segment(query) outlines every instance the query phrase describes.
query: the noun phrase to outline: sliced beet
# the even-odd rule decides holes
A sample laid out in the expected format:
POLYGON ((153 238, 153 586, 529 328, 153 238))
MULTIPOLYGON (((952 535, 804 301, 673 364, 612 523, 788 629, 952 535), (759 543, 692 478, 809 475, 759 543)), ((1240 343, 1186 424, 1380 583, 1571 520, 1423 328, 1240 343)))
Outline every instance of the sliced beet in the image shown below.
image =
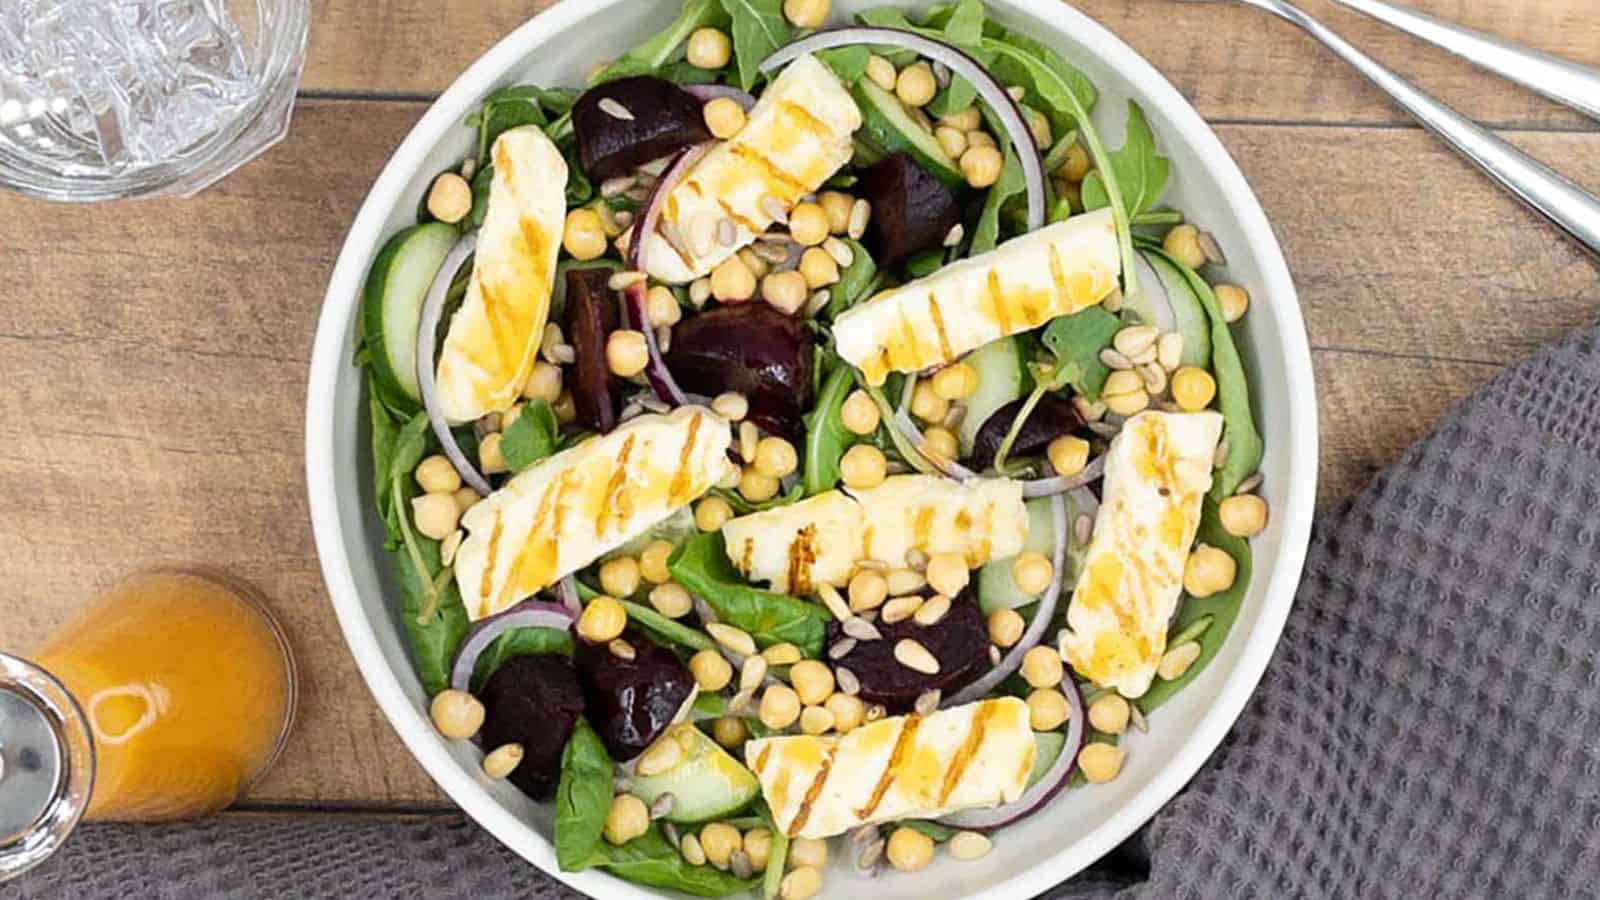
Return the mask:
MULTIPOLYGON (((1058 437, 1072 433, 1084 427, 1085 423, 1075 406, 1069 400, 1053 394, 1045 394, 1027 419, 1008 453, 1009 458, 1036 455, 1044 452, 1050 443, 1058 437)), ((1023 405, 1024 400, 1017 400, 999 408, 984 421, 974 439, 974 448, 969 461, 971 465, 981 471, 992 466, 1000 446, 1023 405)))
POLYGON ((612 388, 613 378, 606 359, 606 346, 608 335, 618 327, 619 318, 618 301, 608 284, 612 271, 604 268, 570 269, 566 274, 566 299, 567 337, 576 352, 570 385, 579 423, 603 433, 608 432, 616 425, 616 400, 612 388))
POLYGON ((630 631, 623 637, 634 649, 634 659, 620 658, 606 646, 577 641, 575 656, 589 719, 614 759, 624 761, 634 758, 668 727, 691 693, 694 683, 692 674, 673 652, 655 644, 642 634, 630 631))
POLYGON ((637 76, 609 82, 586 91, 573 106, 572 114, 581 166, 589 178, 602 179, 625 174, 639 165, 712 139, 705 123, 701 102, 672 82, 649 76, 637 76))
MULTIPOLYGON (((860 698, 866 702, 883 704, 891 712, 910 712, 920 694, 938 688, 946 698, 977 678, 990 666, 986 620, 976 603, 976 593, 969 587, 954 600, 948 613, 933 626, 922 626, 909 618, 892 624, 877 622, 876 626, 883 636, 880 640, 858 642, 855 648, 837 663, 851 670, 861 684, 860 698), (940 664, 940 672, 928 676, 907 667, 894 658, 894 646, 902 639, 916 640, 929 650, 940 664)), ((840 623, 833 621, 828 626, 829 644, 841 638, 840 623)))
POLYGON ((719 307, 686 319, 674 327, 670 348, 665 361, 681 387, 688 392, 712 396, 731 391, 743 394, 749 401, 749 419, 767 430, 796 439, 803 431, 801 417, 811 404, 814 335, 804 323, 789 317, 766 303, 755 302, 719 307))
POLYGON ((503 663, 486 681, 478 696, 487 713, 479 736, 486 751, 512 742, 523 745, 524 758, 509 777, 510 781, 535 801, 551 798, 559 781, 561 754, 585 704, 576 669, 563 655, 514 656, 503 663))
POLYGON ((894 268, 923 250, 941 246, 953 227, 961 221, 960 209, 954 196, 940 181, 921 167, 910 154, 902 152, 889 155, 861 173, 858 188, 861 195, 870 202, 873 212, 864 242, 881 268, 894 268))

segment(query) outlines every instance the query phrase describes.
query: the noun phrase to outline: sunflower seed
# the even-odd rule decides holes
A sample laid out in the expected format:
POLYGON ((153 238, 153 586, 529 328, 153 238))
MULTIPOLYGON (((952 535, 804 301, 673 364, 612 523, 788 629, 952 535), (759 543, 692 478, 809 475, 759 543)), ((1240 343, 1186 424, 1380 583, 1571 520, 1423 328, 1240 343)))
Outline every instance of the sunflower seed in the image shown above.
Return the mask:
POLYGON ((1166 370, 1162 368, 1158 362, 1150 362, 1138 366, 1137 371, 1147 392, 1152 395, 1158 395, 1164 393, 1169 385, 1166 370))
POLYGON ((817 315, 831 300, 831 291, 825 287, 814 292, 803 307, 802 313, 805 318, 811 318, 817 315))
POLYGON ((788 225, 788 212, 780 198, 768 193, 761 198, 760 205, 763 212, 776 223, 788 225))
POLYGON ((739 879, 750 879, 753 874, 753 867, 750 857, 743 849, 733 851, 730 857, 729 863, 732 874, 739 879))
POLYGON ((912 615, 912 619, 916 624, 926 627, 931 627, 941 621, 950 610, 951 606, 950 598, 944 595, 935 595, 920 605, 912 615))
POLYGON ((1124 328, 1117 332, 1113 339, 1113 346, 1120 353, 1129 358, 1140 356, 1148 349, 1152 348, 1159 337, 1159 331, 1154 326, 1138 325, 1124 328))
POLYGON ((1157 410, 1163 412, 1172 413, 1181 412, 1181 408, 1174 402, 1169 399, 1163 398, 1157 398, 1151 402, 1157 410))
POLYGON ((840 622, 847 623, 852 617, 848 605, 837 589, 830 584, 822 583, 817 588, 819 595, 828 611, 840 622))
POLYGON ((1074 523, 1074 539, 1077 544, 1084 545, 1088 544, 1092 536, 1094 524, 1094 519, 1088 513, 1078 515, 1074 523))
POLYGON ((893 651, 895 659, 903 666, 923 674, 932 675, 938 674, 940 670, 939 662, 927 648, 914 639, 902 639, 896 643, 893 651))
POLYGON ((731 219, 723 218, 717 222, 717 242, 724 247, 733 247, 737 240, 737 227, 731 219))
POLYGON ((730 700, 727 707, 727 713, 734 715, 738 715, 748 710, 752 703, 755 695, 755 690, 742 690, 735 694, 730 700))
POLYGON ((636 659, 636 652, 633 646, 624 639, 619 638, 611 641, 608 645, 609 651, 615 656, 621 659, 630 661, 636 659))
POLYGON ((960 244, 963 239, 965 234, 963 225, 958 222, 947 233, 943 241, 943 246, 948 247, 954 247, 960 244))
POLYGON ((552 348, 550 356, 553 363, 560 365, 570 365, 574 363, 576 359, 576 351, 573 345, 562 344, 552 348))
POLYGON ((757 653, 754 641, 748 633, 740 629, 722 623, 707 623, 705 627, 707 632, 722 646, 746 656, 757 653))
POLYGON ((741 459, 748 463, 753 463, 758 449, 760 437, 758 427, 752 422, 746 421, 740 423, 739 434, 739 452, 741 459))
POLYGON ((1207 262, 1217 265, 1226 265, 1226 258, 1220 246, 1213 235, 1208 231, 1200 229, 1198 239, 1201 250, 1207 262))
POLYGON ((673 161, 674 156, 668 155, 649 161, 638 166, 637 171, 652 178, 658 178, 673 161))
POLYGON ((1129 703, 1130 717, 1130 722, 1139 732, 1148 732, 1148 725, 1147 721, 1136 703, 1129 703))
POLYGON ((883 857, 886 846, 886 841, 880 837, 865 846, 860 852, 855 861, 859 870, 869 870, 874 869, 883 857))
POLYGON ((661 326, 656 329, 656 336, 659 352, 665 354, 670 350, 672 333, 672 329, 668 326, 661 326))
POLYGON ((614 118, 625 121, 635 121, 634 114, 614 98, 607 97, 601 99, 598 103, 598 107, 601 111, 614 118))
POLYGON ((1242 481, 1234 493, 1239 495, 1252 493, 1259 488, 1263 481, 1263 475, 1259 471, 1242 481))
POLYGON ((459 170, 462 178, 470 182, 473 178, 477 171, 477 166, 476 159, 472 157, 468 157, 463 162, 459 170))
POLYGON ((1025 88, 1014 85, 1006 88, 1006 93, 1010 96, 1012 100, 1019 103, 1022 102, 1026 95, 1025 88))
POLYGON ((751 655, 746 658, 741 668, 739 686, 741 691, 746 690, 753 691, 760 687, 768 671, 768 661, 760 655, 751 655))
POLYGON ((691 218, 688 224, 686 236, 689 242, 692 253, 697 257, 704 257, 709 253, 715 239, 716 219, 709 214, 702 214, 691 218))
POLYGON ((654 820, 663 818, 671 813, 675 804, 675 796, 670 792, 664 792, 652 803, 649 809, 650 818, 654 820))
POLYGON ((1002 658, 1002 654, 999 647, 990 644, 989 651, 989 657, 992 665, 996 666, 1000 665, 1002 658))
POLYGON ((849 696, 855 696, 860 693, 861 685, 857 676, 849 668, 837 667, 834 672, 836 682, 839 690, 849 696))
POLYGON ((1134 368, 1133 363, 1123 354, 1113 348, 1107 347, 1100 352, 1099 358, 1104 365, 1113 370, 1130 370, 1134 368))
POLYGON ((677 846, 681 843, 681 836, 674 824, 670 822, 666 822, 662 824, 663 834, 672 845, 677 846))
MULTIPOLYGON (((625 198, 635 203, 642 205, 646 204, 650 199, 653 192, 650 187, 643 185, 637 185, 623 194, 625 198)), ((663 223, 663 228, 668 227, 669 223, 663 223)))
POLYGON ((870 622, 863 618, 856 617, 843 621, 842 630, 845 634, 858 640, 867 641, 880 640, 882 636, 880 631, 870 622))
POLYGON ((641 284, 647 280, 647 276, 643 272, 624 270, 611 275, 608 281, 608 287, 614 291, 623 291, 636 284, 641 284))
POLYGON ((833 643, 828 650, 828 655, 830 659, 835 660, 841 659, 848 655, 856 647, 858 642, 853 638, 845 637, 833 643))
POLYGON ((952 76, 952 72, 948 66, 939 62, 934 62, 932 66, 932 70, 936 83, 941 89, 949 86, 952 76))
POLYGON ((1225 437, 1218 444, 1214 457, 1214 468, 1219 469, 1223 467, 1229 456, 1230 446, 1228 441, 1225 437))
POLYGON ((871 216, 871 205, 866 199, 857 199, 852 207, 848 222, 847 233, 852 239, 859 240, 864 235, 871 216))
POLYGON ((925 572, 929 561, 928 553, 917 547, 913 547, 906 551, 905 558, 906 565, 911 569, 917 572, 925 572))
POLYGON ((931 689, 920 694, 916 699, 914 705, 914 711, 919 715, 925 716, 930 715, 937 710, 942 697, 941 691, 937 689, 931 689))
POLYGON ((786 264, 794 254, 792 252, 792 244, 766 241, 758 241, 752 246, 753 251, 757 256, 771 264, 778 265, 786 264))
POLYGON ((1120 432, 1120 426, 1106 421, 1088 422, 1087 427, 1096 434, 1102 437, 1113 438, 1120 432))
POLYGON ((944 427, 948 429, 954 430, 964 421, 968 410, 965 404, 957 402, 951 404, 950 408, 941 422, 944 427))
POLYGON ((830 236, 822 245, 825 252, 842 268, 846 268, 854 263, 854 252, 848 244, 836 237, 830 236))
POLYGON ((680 847, 680 851, 684 859, 692 865, 697 866, 704 865, 707 860, 704 850, 696 835, 692 833, 683 835, 680 847))
POLYGON ((864 718, 865 722, 872 722, 883 718, 887 713, 886 707, 881 704, 872 704, 867 709, 864 718))
POLYGON ((850 833, 848 839, 851 847, 856 850, 864 849, 868 845, 882 836, 879 827, 875 825, 864 825, 857 828, 850 833))
POLYGON ((611 199, 617 197, 634 188, 638 183, 637 177, 629 175, 623 175, 609 178, 603 181, 600 188, 602 198, 611 199))
POLYGON ((622 210, 614 213, 614 221, 618 227, 625 229, 630 227, 634 222, 635 216, 633 212, 629 210, 622 210))
POLYGON ((708 625, 720 622, 720 618, 706 601, 702 597, 691 595, 693 600, 693 605, 696 615, 704 625, 708 625))
POLYGON ((699 310, 710 299, 712 291, 709 278, 700 278, 690 284, 689 291, 689 298, 692 305, 699 310))

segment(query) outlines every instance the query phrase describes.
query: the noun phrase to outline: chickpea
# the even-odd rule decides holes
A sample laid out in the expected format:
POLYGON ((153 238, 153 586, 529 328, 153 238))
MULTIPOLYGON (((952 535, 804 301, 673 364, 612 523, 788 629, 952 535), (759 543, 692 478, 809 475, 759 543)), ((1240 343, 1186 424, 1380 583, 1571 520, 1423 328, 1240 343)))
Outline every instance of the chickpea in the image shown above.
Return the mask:
POLYGON ((508 466, 504 457, 501 444, 502 440, 502 435, 498 433, 491 433, 484 436, 480 441, 478 451, 479 465, 484 474, 498 474, 508 471, 508 466))
POLYGON ((692 33, 687 43, 686 54, 688 63, 698 68, 711 70, 723 68, 731 61, 731 42, 727 33, 714 27, 702 27, 692 33))
POLYGON ((711 403, 711 407, 714 412, 732 422, 740 422, 748 415, 749 409, 748 399, 742 394, 737 392, 726 392, 715 397, 711 403))
POLYGON ((600 586, 606 593, 615 597, 628 597, 638 590, 641 575, 638 561, 631 557, 624 556, 614 558, 602 564, 599 573, 600 586))
POLYGON ((849 607, 852 612, 862 612, 882 606, 888 595, 887 579, 879 572, 865 568, 853 575, 848 585, 849 607))
POLYGON ((1128 701, 1117 693, 1109 693, 1100 697, 1090 704, 1087 713, 1089 722, 1095 730, 1108 734, 1119 735, 1124 732, 1131 718, 1131 711, 1128 701))
POLYGON ((997 148, 998 145, 993 136, 987 132, 980 130, 974 130, 967 133, 968 148, 981 147, 997 148))
POLYGON ((935 129, 935 138, 946 155, 952 160, 958 160, 963 154, 967 148, 967 141, 966 132, 946 125, 941 125, 935 129))
POLYGON ((627 615, 625 610, 617 600, 609 596, 601 595, 590 600, 580 615, 577 625, 577 632, 580 637, 593 644, 607 643, 621 635, 627 623, 627 615))
POLYGON ((887 475, 887 460, 882 451, 868 444, 857 444, 849 449, 840 460, 841 477, 847 487, 859 489, 871 488, 883 483, 887 475))
POLYGON ((1234 285, 1222 284, 1214 286, 1213 291, 1224 318, 1229 323, 1236 323, 1247 313, 1250 303, 1249 293, 1244 288, 1234 285))
POLYGON ((1020 672, 1029 685, 1035 688, 1058 688, 1065 674, 1061 656, 1054 648, 1041 644, 1030 649, 1024 656, 1020 672))
POLYGON ((570 424, 576 420, 576 410, 574 398, 569 390, 563 390, 560 396, 552 406, 559 424, 570 424))
POLYGON ((855 434, 865 436, 876 432, 880 422, 880 412, 876 404, 864 390, 858 389, 852 392, 841 406, 841 421, 845 428, 855 434))
POLYGON ((743 469, 738 486, 739 493, 747 500, 753 503, 761 503, 771 499, 776 496, 782 487, 778 479, 761 474, 754 466, 748 466, 743 469))
POLYGON ((891 835, 888 840, 885 853, 887 859, 896 870, 904 872, 915 872, 925 867, 932 859, 934 844, 931 838, 909 827, 898 827, 891 835))
POLYGON ((1109 744, 1090 742, 1078 753, 1078 767, 1089 783, 1104 783, 1113 780, 1119 773, 1125 758, 1124 751, 1109 744))
POLYGON ((667 563, 674 550, 672 543, 663 539, 651 542, 641 553, 639 557, 640 573, 645 580, 658 585, 668 582, 671 578, 667 563))
POLYGON ((1139 375, 1132 370, 1118 370, 1110 373, 1102 389, 1101 400, 1110 411, 1125 416, 1132 416, 1146 409, 1149 404, 1149 396, 1139 375))
POLYGON ((785 17, 797 28, 817 28, 826 22, 829 14, 830 6, 829 0, 785 0, 783 7, 785 17))
POLYGON ((801 245, 809 247, 821 245, 829 235, 831 222, 828 214, 820 204, 804 202, 795 206, 789 213, 789 229, 791 238, 801 245))
POLYGON ((742 720, 737 717, 720 717, 713 721, 712 727, 713 737, 721 746, 731 749, 741 747, 748 739, 748 732, 742 720))
POLYGON ((1058 475, 1071 476, 1079 474, 1087 465, 1090 452, 1090 444, 1082 438, 1072 435, 1066 435, 1052 440, 1047 449, 1047 455, 1052 466, 1058 475))
POLYGON ((1013 563, 1011 571, 1012 578, 1018 589, 1027 594, 1038 595, 1048 588, 1055 577, 1053 562, 1042 553, 1028 552, 1019 555, 1013 563))
POLYGON ((569 212, 565 220, 563 235, 563 246, 570 255, 581 261, 592 260, 604 255, 607 249, 607 240, 600 217, 592 208, 576 208, 569 212))
POLYGON ((727 140, 732 138, 742 131, 747 122, 745 111, 736 100, 725 97, 719 97, 705 103, 702 112, 705 123, 711 134, 718 139, 727 140))
POLYGON ((1026 626, 1025 620, 1015 609, 997 608, 988 615, 987 626, 989 640, 998 647, 1007 648, 1014 646, 1021 638, 1026 626))
POLYGON ((898 75, 895 86, 895 92, 901 102, 912 108, 920 108, 931 102, 938 90, 937 83, 930 66, 924 62, 917 62, 901 70, 898 75))
POLYGON ((755 295, 757 283, 755 274, 741 256, 736 255, 719 264, 711 274, 711 294, 719 301, 725 303, 734 303, 747 301, 755 295))
POLYGON ((910 407, 912 414, 926 423, 940 423, 949 412, 950 401, 942 397, 936 392, 932 383, 926 380, 918 383, 913 391, 910 407))
POLYGON ((1091 160, 1084 147, 1079 143, 1075 142, 1068 147, 1065 159, 1057 170, 1057 174, 1070 182, 1082 182, 1091 169, 1091 160))
POLYGON ((939 124, 964 132, 971 132, 977 129, 981 124, 981 113, 976 106, 969 106, 961 110, 942 116, 939 120, 939 124))
POLYGON ((429 213, 435 218, 448 224, 456 224, 466 217, 471 209, 473 199, 470 185, 465 178, 455 172, 446 172, 437 177, 430 188, 426 203, 429 213))
POLYGON ((522 394, 525 399, 541 399, 553 404, 559 399, 563 384, 562 370, 556 365, 540 360, 535 363, 523 388, 522 394))
POLYGON ((770 273, 762 281, 761 290, 763 299, 772 306, 787 315, 793 315, 800 310, 808 298, 809 290, 805 277, 797 270, 770 273))
POLYGON ((712 649, 698 651, 690 660, 688 666, 692 674, 702 691, 712 692, 722 690, 731 681, 733 672, 731 664, 719 651, 712 649))
POLYGON ((756 255, 750 247, 745 247, 736 254, 738 259, 747 267, 758 281, 766 275, 770 269, 770 264, 760 256, 756 255))
POLYGON ((808 900, 818 894, 822 887, 822 875, 818 869, 808 866, 801 866, 794 869, 784 876, 780 884, 779 896, 780 900, 808 900))
POLYGON ((842 235, 847 233, 850 214, 855 200, 851 195, 837 191, 826 191, 819 195, 818 202, 827 217, 830 234, 842 235))
POLYGON ((1052 129, 1048 118, 1037 110, 1028 109, 1025 116, 1029 129, 1037 148, 1044 149, 1049 148, 1053 141, 1052 129))
POLYGON ((430 717, 436 729, 443 737, 453 740, 465 740, 475 735, 482 726, 487 713, 481 702, 471 694, 461 690, 447 689, 436 695, 430 703, 430 717))
POLYGON ((928 585, 941 594, 955 598, 969 584, 970 574, 965 556, 960 553, 937 553, 929 558, 925 575, 928 585))
POLYGON ((1165 251, 1187 267, 1197 270, 1205 264, 1206 258, 1200 243, 1198 230, 1194 225, 1184 224, 1175 227, 1169 231, 1163 242, 1163 247, 1165 251))
POLYGON ((1055 688, 1040 688, 1031 692, 1026 701, 1029 709, 1030 727, 1035 731, 1051 731, 1060 727, 1070 716, 1070 708, 1063 694, 1055 688))
POLYGON ((790 667, 790 681, 800 702, 806 705, 822 704, 834 692, 835 684, 834 675, 827 665, 817 660, 803 660, 790 667))
POLYGON ((1217 387, 1213 376, 1203 369, 1196 367, 1184 367, 1175 372, 1171 380, 1171 390, 1174 401, 1184 412, 1197 412, 1207 408, 1215 396, 1217 387))
POLYGON ((669 327, 678 323, 681 319, 682 311, 676 297, 670 289, 662 285, 658 285, 649 289, 646 296, 646 315, 652 327, 669 327))
POLYGON ((801 712, 801 704, 798 694, 788 686, 779 684, 770 686, 763 692, 758 717, 763 724, 772 729, 781 730, 794 724, 801 712))
POLYGON ((828 859, 828 846, 825 840, 808 838, 797 838, 791 841, 787 862, 791 868, 808 867, 819 870, 826 866, 828 859))
POLYGON ((924 449, 929 452, 945 459, 953 460, 959 458, 959 443, 954 433, 940 425, 927 429, 924 433, 924 449))
POLYGON ((481 498, 476 491, 468 487, 464 487, 453 493, 453 499, 458 509, 463 514, 478 502, 481 498))
POLYGON ((1003 167, 1004 159, 997 147, 980 145, 969 146, 958 162, 963 176, 971 188, 984 189, 991 187, 999 180, 1003 167))
POLYGON ((957 860, 966 861, 978 859, 987 855, 992 850, 992 841, 984 834, 972 831, 964 831, 953 835, 948 843, 948 850, 951 857, 957 860))
POLYGON ((822 705, 807 705, 802 711, 799 722, 801 731, 805 734, 814 736, 823 734, 834 728, 834 718, 832 713, 822 705))
POLYGON ((798 270, 803 277, 809 289, 816 290, 832 285, 840 279, 839 264, 827 251, 819 247, 811 247, 802 254, 798 270))
POLYGON ((618 329, 607 336, 606 355, 608 367, 612 374, 625 379, 641 373, 650 361, 646 340, 642 332, 630 329, 618 329))
POLYGON ((783 642, 770 646, 762 651, 762 655, 771 666, 790 665, 800 661, 802 657, 800 650, 793 643, 783 642))
POLYGON ((734 515, 731 507, 726 500, 716 496, 703 498, 696 506, 694 514, 697 528, 703 532, 716 532, 734 515))
POLYGON ((824 706, 833 716, 833 727, 840 734, 846 733, 861 725, 865 715, 865 704, 857 697, 840 692, 836 692, 827 699, 824 706))
POLYGON ((770 478, 779 479, 795 471, 798 466, 798 456, 795 447, 786 439, 776 436, 770 436, 760 440, 756 448, 754 467, 757 472, 770 478))
POLYGON ((415 497, 412 501, 415 526, 418 532, 433 540, 443 540, 454 532, 459 522, 460 513, 452 494, 438 493, 429 493, 415 497))
POLYGON ((976 391, 978 384, 978 376, 974 367, 965 362, 957 362, 940 370, 932 378, 932 387, 937 396, 950 401, 966 400, 976 391))
POLYGON ((684 587, 676 582, 669 581, 655 586, 649 593, 649 601, 652 607, 665 616, 675 619, 686 615, 692 610, 692 597, 684 587))
POLYGON ((1225 530, 1236 537, 1249 538, 1260 534, 1266 527, 1268 515, 1267 503, 1261 497, 1251 494, 1241 494, 1226 498, 1219 504, 1218 511, 1219 519, 1225 530))
POLYGON ((891 92, 895 89, 898 73, 894 65, 887 58, 874 54, 869 58, 866 73, 870 80, 880 88, 891 92))
POLYGON ((763 871, 767 866, 770 856, 772 837, 771 831, 762 827, 749 829, 743 836, 742 847, 748 857, 754 871, 763 871))
POLYGON ((741 849, 742 837, 737 828, 723 822, 714 822, 704 826, 699 835, 699 841, 708 861, 718 869, 727 870, 733 852, 741 849))
POLYGON ((422 460, 415 470, 415 477, 418 484, 424 492, 431 493, 440 492, 452 494, 461 488, 461 478, 448 458, 442 455, 435 455, 422 460))
POLYGON ((1217 547, 1201 544, 1190 556, 1186 564, 1183 579, 1184 588, 1192 597, 1203 598, 1231 588, 1237 576, 1237 563, 1231 555, 1217 547))

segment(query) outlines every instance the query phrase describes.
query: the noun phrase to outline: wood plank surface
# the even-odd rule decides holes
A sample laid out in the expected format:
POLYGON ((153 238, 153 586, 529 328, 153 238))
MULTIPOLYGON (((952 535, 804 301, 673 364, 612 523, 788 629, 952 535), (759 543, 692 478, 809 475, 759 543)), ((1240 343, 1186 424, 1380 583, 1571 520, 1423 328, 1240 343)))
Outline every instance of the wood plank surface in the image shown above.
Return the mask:
MULTIPOLYGON (((0 195, 0 267, 8 276, 0 343, 9 389, 0 393, 0 496, 6 503, 11 552, 0 556, 0 576, 11 589, 0 599, 0 649, 26 651, 60 621, 66 610, 133 568, 156 562, 201 562, 231 571, 261 587, 285 622, 301 664, 303 713, 284 760, 246 806, 255 811, 299 812, 311 808, 424 809, 445 800, 402 747, 356 674, 325 596, 310 535, 301 456, 306 369, 322 293, 343 234, 382 163, 426 107, 422 100, 531 9, 524 3, 328 0, 317 5, 307 90, 286 143, 197 199, 90 208, 56 207, 0 195)), ((1150 55, 1211 116, 1263 202, 1294 269, 1314 351, 1323 435, 1321 500, 1347 497, 1504 364, 1600 316, 1600 269, 1418 130, 1401 126, 1348 71, 1306 63, 1323 57, 1286 27, 1224 5, 1166 6, 1163 0, 1084 0, 1083 7, 1150 55)), ((1329 15, 1402 69, 1432 82, 1480 116, 1523 126, 1509 137, 1589 183, 1600 185, 1600 133, 1488 78, 1449 67, 1338 12, 1329 15)), ((1417 5, 1591 62, 1600 62, 1600 21, 1585 0, 1418 0, 1417 5)))

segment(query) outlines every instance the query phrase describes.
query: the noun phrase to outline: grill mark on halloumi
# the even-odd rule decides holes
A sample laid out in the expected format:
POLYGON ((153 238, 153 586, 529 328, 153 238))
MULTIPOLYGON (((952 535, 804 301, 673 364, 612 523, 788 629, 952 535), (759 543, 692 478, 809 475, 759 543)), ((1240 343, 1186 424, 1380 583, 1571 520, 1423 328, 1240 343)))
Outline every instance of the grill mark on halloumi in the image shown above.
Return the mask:
POLYGON ((989 719, 1001 709, 995 704, 984 704, 979 710, 974 719, 970 732, 947 770, 939 792, 937 805, 944 806, 959 782, 967 767, 975 757, 984 740, 989 719))
POLYGON ((718 197, 716 201, 726 217, 732 220, 736 225, 753 234, 759 234, 767 230, 737 211, 724 198, 718 197))
POLYGON ((882 800, 897 776, 897 771, 904 763, 914 744, 915 736, 922 718, 914 712, 905 717, 902 727, 883 771, 865 805, 855 811, 857 816, 863 820, 869 818, 882 800))
POLYGON ((764 770, 773 750, 773 744, 767 744, 762 747, 756 758, 752 767, 755 772, 759 774, 764 770))
POLYGON ((936 296, 931 290, 928 295, 928 311, 935 329, 942 358, 952 358, 955 354, 952 349, 946 332, 943 315, 937 301, 936 296))
POLYGON ((1049 268, 1052 282, 1059 296, 1065 297, 1070 299, 1071 295, 1064 266, 1055 245, 1051 244, 1047 247, 1049 268))
POLYGON ((834 133, 833 128, 818 118, 805 108, 791 101, 783 100, 778 103, 779 111, 786 113, 792 118, 798 120, 798 126, 809 132, 814 136, 823 140, 831 139, 834 133))
POLYGON ((729 144, 730 153, 760 169, 764 179, 770 188, 772 182, 777 182, 791 197, 784 199, 788 202, 809 192, 805 183, 776 165, 752 146, 741 143, 729 144))
POLYGON ((838 744, 832 744, 828 748, 817 773, 802 799, 796 815, 791 824, 788 832, 790 837, 797 836, 803 828, 812 811, 816 802, 822 791, 831 771, 838 748, 838 744))
POLYGON ((1003 332, 1008 333, 1012 331, 1007 305, 1001 289, 998 272, 992 269, 987 273, 986 286, 994 313, 995 320, 1003 332))
POLYGON ((604 535, 608 515, 614 515, 620 524, 628 517, 631 505, 623 489, 627 482, 627 464, 635 443, 635 435, 629 434, 618 452, 606 490, 606 506, 595 518, 597 538, 604 535))
POLYGON ((498 558, 500 540, 503 532, 503 520, 500 511, 496 510, 492 524, 486 556, 487 562, 482 574, 479 594, 482 598, 490 596, 493 588, 493 576, 498 558))
POLYGON ((690 473, 689 465, 692 458, 702 420, 696 416, 689 424, 684 443, 681 450, 677 468, 669 486, 668 495, 668 504, 679 504, 685 501, 690 473))
POLYGON ((789 565, 791 593, 802 595, 809 594, 812 589, 810 574, 811 568, 816 559, 816 548, 815 543, 817 531, 815 524, 809 524, 799 529, 789 549, 789 565))

